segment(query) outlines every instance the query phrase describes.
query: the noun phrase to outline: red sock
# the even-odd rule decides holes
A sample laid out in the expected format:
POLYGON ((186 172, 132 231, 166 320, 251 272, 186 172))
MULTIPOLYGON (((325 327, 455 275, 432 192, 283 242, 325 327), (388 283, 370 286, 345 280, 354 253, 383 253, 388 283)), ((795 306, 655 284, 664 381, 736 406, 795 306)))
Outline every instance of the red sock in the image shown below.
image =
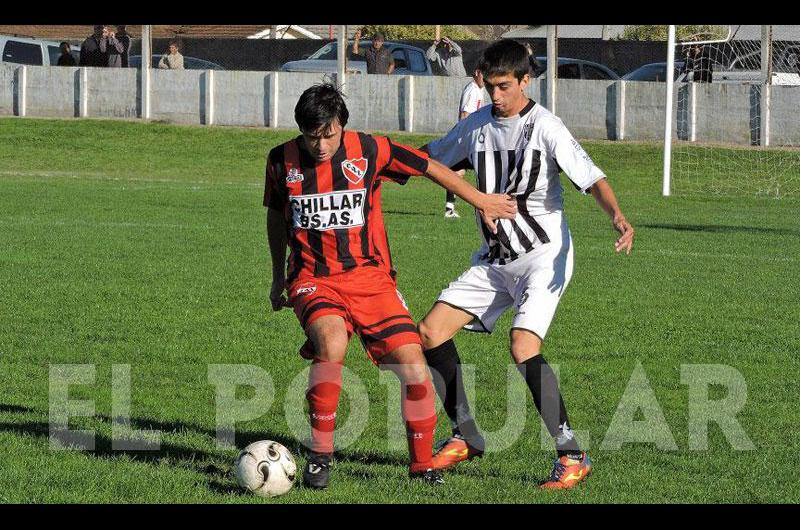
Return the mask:
POLYGON ((422 471, 431 468, 432 458, 433 436, 437 420, 435 410, 434 392, 430 379, 423 383, 406 385, 402 403, 402 414, 406 423, 409 451, 411 458, 410 470, 412 473, 422 471))
POLYGON ((308 389, 306 395, 309 406, 310 423, 312 430, 311 450, 320 453, 333 453, 334 449, 333 441, 337 408, 340 395, 342 376, 342 364, 333 362, 325 362, 315 358, 310 368, 308 389))

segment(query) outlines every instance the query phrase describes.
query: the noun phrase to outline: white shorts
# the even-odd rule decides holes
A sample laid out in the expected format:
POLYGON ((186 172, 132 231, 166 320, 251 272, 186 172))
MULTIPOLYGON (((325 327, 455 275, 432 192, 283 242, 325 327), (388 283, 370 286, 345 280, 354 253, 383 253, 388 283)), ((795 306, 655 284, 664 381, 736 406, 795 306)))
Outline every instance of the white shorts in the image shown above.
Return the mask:
POLYGON ((474 254, 471 267, 441 292, 438 300, 473 315, 474 320, 463 329, 491 333, 499 317, 508 309, 514 306, 516 311, 511 328, 519 328, 531 331, 544 340, 559 302, 571 278, 573 270, 573 249, 571 235, 562 211, 535 217, 548 236, 551 242, 542 245, 506 265, 490 264, 479 260, 480 252, 474 254))

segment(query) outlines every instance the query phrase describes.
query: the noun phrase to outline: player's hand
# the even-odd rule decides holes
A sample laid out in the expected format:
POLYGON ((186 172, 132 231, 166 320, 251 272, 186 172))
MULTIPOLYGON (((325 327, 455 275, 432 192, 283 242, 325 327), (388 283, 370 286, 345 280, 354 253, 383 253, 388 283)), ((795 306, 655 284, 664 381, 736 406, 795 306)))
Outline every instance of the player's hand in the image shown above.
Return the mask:
POLYGON ((634 237, 634 230, 633 228, 623 215, 620 214, 613 219, 613 227, 620 233, 620 237, 615 241, 615 251, 618 253, 624 250, 628 256, 630 253, 633 245, 634 237))
POLYGON ((517 203, 511 196, 504 194, 484 194, 481 206, 479 208, 479 212, 483 221, 493 234, 497 234, 497 228, 496 219, 515 219, 517 212, 517 203))
POLYGON ((270 293, 270 300, 273 311, 280 311, 284 307, 288 307, 289 305, 287 299, 284 295, 285 287, 285 280, 277 280, 273 281, 270 293))
POLYGON ((484 194, 479 208, 488 218, 499 219, 515 219, 517 212, 517 205, 516 200, 509 195, 505 194, 484 194))

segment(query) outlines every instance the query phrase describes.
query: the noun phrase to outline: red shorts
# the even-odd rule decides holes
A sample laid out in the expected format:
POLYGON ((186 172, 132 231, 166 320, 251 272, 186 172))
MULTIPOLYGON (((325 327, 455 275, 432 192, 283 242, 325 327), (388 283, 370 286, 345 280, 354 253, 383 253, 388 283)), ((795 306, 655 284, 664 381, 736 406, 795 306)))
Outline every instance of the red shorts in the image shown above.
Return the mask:
POLYGON ((385 271, 376 267, 365 266, 328 277, 314 278, 299 278, 288 287, 289 300, 302 327, 307 331, 309 325, 322 316, 331 315, 342 316, 347 327, 348 336, 358 334, 371 360, 377 364, 383 356, 404 345, 421 343, 416 324, 410 314, 393 278, 385 271))

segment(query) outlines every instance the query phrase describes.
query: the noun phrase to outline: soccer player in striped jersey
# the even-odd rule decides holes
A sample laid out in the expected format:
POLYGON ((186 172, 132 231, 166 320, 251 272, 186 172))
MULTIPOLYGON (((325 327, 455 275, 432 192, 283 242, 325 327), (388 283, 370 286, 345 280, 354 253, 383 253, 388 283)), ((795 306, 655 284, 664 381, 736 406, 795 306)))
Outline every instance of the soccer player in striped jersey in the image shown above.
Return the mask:
POLYGON ((351 334, 358 333, 371 360, 392 370, 401 380, 403 417, 406 424, 411 461, 409 475, 433 483, 441 483, 441 472, 432 468, 431 457, 436 418, 433 391, 417 328, 396 286, 381 208, 381 181, 390 180, 403 184, 412 175, 425 175, 455 193, 479 210, 485 222, 495 230, 495 219, 515 217, 516 205, 507 194, 484 194, 459 178, 454 172, 415 149, 382 137, 344 130, 349 114, 341 94, 332 84, 313 85, 301 95, 294 112, 302 135, 271 150, 267 162, 264 202, 267 209, 267 233, 273 268, 273 280, 270 297, 274 311, 290 304, 312 344, 313 357, 307 394, 312 434, 303 480, 308 487, 323 488, 328 485, 336 416, 341 386, 342 365, 351 334), (286 245, 292 250, 286 262, 286 245))
POLYGON ((541 354, 542 343, 573 272, 573 250, 571 236, 563 210, 562 191, 559 175, 562 170, 579 192, 592 195, 609 217, 619 236, 613 248, 629 255, 635 233, 620 209, 605 175, 593 162, 557 116, 524 95, 530 79, 528 53, 522 44, 504 39, 487 48, 479 66, 492 103, 462 120, 446 136, 423 147, 433 158, 450 167, 474 167, 479 189, 487 193, 508 193, 516 199, 519 212, 513 220, 499 220, 496 232, 489 231, 484 223, 478 222, 483 245, 472 257, 470 268, 443 290, 433 307, 419 325, 427 362, 442 378, 433 379, 453 427, 453 435, 434 456, 434 467, 441 469, 480 455, 486 447, 470 413, 460 375, 460 361, 452 338, 461 328, 491 333, 500 315, 513 306, 515 313, 510 333, 510 352, 555 443, 558 454, 550 477, 541 484, 545 488, 569 488, 584 480, 591 470, 591 461, 575 439, 554 372, 541 354))

